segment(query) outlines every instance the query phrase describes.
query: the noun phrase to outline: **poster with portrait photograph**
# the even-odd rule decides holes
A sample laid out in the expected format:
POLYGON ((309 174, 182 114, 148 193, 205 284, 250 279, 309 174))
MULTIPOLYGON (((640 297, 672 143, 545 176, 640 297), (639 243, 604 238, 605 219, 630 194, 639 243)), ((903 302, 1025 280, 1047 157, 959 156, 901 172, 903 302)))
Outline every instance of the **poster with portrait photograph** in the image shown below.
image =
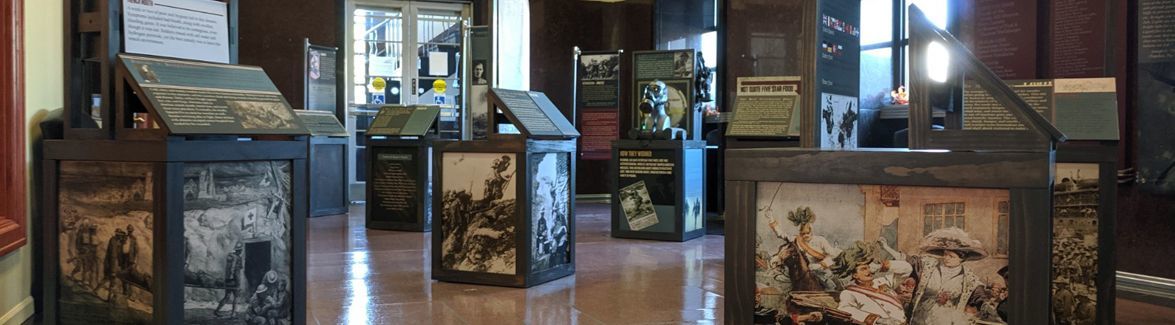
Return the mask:
POLYGON ((65 324, 147 324, 153 321, 153 276, 153 186, 154 168, 152 164, 79 161, 63 161, 60 165, 58 200, 59 211, 58 256, 59 277, 58 302, 59 322, 65 324))
POLYGON ((820 124, 821 148, 854 149, 858 147, 858 131, 857 125, 859 109, 857 97, 840 95, 831 93, 821 93, 820 124))
POLYGON ((1051 286, 1053 302, 1052 311, 1055 324, 1079 324, 1092 323, 1097 317, 1098 290, 1097 286, 1098 270, 1098 234, 1099 230, 1098 211, 1100 202, 1099 177, 1099 165, 1091 163, 1057 163, 1056 168, 1053 202, 1054 211, 1053 222, 1053 280, 1051 286))
POLYGON ((295 311, 292 306, 291 270, 292 164, 288 161, 252 161, 246 162, 189 163, 184 166, 184 213, 183 217, 184 271, 184 324, 289 324, 295 311))
POLYGON ((998 189, 760 182, 757 190, 755 222, 755 324, 774 324, 787 318, 807 324, 1007 324, 1001 310, 1006 310, 1009 221, 1009 191, 998 189))
POLYGON ((531 252, 531 272, 542 271, 571 262, 570 208, 570 153, 540 153, 530 155, 529 167, 533 180, 534 196, 531 203, 531 227, 533 234, 531 252))
POLYGON ((449 270, 516 275, 516 232, 514 221, 517 212, 516 165, 517 154, 511 153, 479 153, 445 152, 442 158, 441 179, 442 208, 440 225, 441 247, 441 267, 449 270))
POLYGON ((325 111, 334 113, 338 104, 337 87, 337 48, 312 45, 306 42, 306 51, 305 99, 303 104, 305 109, 325 111))

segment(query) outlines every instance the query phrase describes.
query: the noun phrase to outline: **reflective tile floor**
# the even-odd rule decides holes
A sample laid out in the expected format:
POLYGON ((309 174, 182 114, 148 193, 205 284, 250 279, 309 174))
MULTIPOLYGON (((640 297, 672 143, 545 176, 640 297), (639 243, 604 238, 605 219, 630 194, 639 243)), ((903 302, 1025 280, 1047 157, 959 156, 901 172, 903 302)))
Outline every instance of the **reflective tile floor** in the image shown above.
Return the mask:
MULTIPOLYGON (((714 324, 722 324, 723 237, 710 235, 684 243, 615 239, 609 236, 609 210, 606 204, 579 204, 577 208, 577 272, 572 276, 527 289, 506 288, 438 282, 430 279, 430 233, 367 230, 364 226, 363 207, 353 207, 349 215, 312 218, 309 223, 308 321, 312 324, 714 324)), ((1117 324, 1175 324, 1175 309, 1118 299, 1117 324)))

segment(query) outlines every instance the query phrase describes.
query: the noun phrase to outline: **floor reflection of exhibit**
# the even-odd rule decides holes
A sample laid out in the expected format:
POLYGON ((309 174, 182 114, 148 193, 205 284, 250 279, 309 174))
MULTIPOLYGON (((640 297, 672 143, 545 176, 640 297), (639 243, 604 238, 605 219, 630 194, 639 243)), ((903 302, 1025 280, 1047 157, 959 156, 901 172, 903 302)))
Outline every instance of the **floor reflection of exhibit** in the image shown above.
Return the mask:
POLYGON ((152 200, 151 192, 152 176, 151 165, 86 162, 63 162, 61 166, 59 201, 59 255, 61 323, 97 321, 110 322, 116 320, 128 323, 147 323, 151 321, 152 305, 152 200))
POLYGON ((570 262, 571 252, 568 229, 569 197, 569 154, 565 153, 532 154, 530 163, 534 180, 534 198, 531 203, 532 219, 532 229, 534 236, 532 251, 532 271, 541 271, 570 262))
POLYGON ((291 214, 290 163, 283 161, 269 162, 191 164, 184 170, 185 186, 184 236, 185 240, 185 324, 286 324, 291 321, 290 286, 290 223, 291 214))
POLYGON ((848 185, 761 183, 758 201, 756 267, 756 323, 854 324, 864 322, 870 314, 880 315, 875 324, 1000 324, 1006 322, 1007 208, 1008 195, 1006 190, 848 185))
POLYGON ((441 231, 442 235, 442 268, 453 270, 509 274, 515 274, 516 252, 514 219, 516 215, 516 178, 513 160, 514 154, 476 153, 446 153, 443 158, 442 211, 441 231))

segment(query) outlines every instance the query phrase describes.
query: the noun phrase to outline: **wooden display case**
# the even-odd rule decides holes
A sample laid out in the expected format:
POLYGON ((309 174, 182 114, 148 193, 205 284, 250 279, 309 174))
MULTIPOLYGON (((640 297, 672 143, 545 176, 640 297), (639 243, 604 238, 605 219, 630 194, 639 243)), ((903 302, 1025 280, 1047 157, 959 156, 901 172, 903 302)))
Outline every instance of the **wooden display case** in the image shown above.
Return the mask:
POLYGON ((367 168, 369 175, 366 184, 366 226, 370 229, 416 231, 432 231, 432 184, 434 179, 433 158, 434 142, 439 140, 431 133, 440 112, 439 107, 410 107, 388 106, 382 108, 367 132, 367 168))
MULTIPOLYGON (((444 281, 519 287, 530 287, 573 274, 575 267, 574 205, 576 136, 580 135, 542 93, 494 89, 489 92, 490 110, 499 109, 508 121, 519 130, 519 134, 503 134, 492 128, 487 140, 436 144, 433 164, 437 177, 433 185, 433 209, 438 215, 434 222, 432 258, 432 278, 444 281)), ((498 125, 492 117, 490 125, 498 125)))
POLYGON ((613 237, 673 241, 686 241, 705 235, 705 141, 649 140, 620 140, 613 142, 613 156, 610 169, 612 188, 612 213, 611 232, 613 237))

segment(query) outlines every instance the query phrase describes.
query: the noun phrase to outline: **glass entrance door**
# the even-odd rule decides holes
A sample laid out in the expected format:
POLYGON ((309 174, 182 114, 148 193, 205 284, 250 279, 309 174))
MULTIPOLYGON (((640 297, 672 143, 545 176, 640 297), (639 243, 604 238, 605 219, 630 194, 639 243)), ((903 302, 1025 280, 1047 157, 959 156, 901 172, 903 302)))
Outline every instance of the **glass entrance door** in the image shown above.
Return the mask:
POLYGON ((347 128, 352 135, 352 145, 349 154, 351 168, 349 173, 351 201, 364 201, 364 188, 368 173, 365 167, 367 153, 365 139, 366 131, 379 107, 386 105, 439 105, 442 109, 438 129, 442 138, 459 139, 461 134, 461 97, 460 78, 464 75, 461 69, 462 35, 463 21, 469 19, 470 8, 466 4, 367 0, 362 0, 353 11, 351 26, 352 41, 349 79, 347 128))

